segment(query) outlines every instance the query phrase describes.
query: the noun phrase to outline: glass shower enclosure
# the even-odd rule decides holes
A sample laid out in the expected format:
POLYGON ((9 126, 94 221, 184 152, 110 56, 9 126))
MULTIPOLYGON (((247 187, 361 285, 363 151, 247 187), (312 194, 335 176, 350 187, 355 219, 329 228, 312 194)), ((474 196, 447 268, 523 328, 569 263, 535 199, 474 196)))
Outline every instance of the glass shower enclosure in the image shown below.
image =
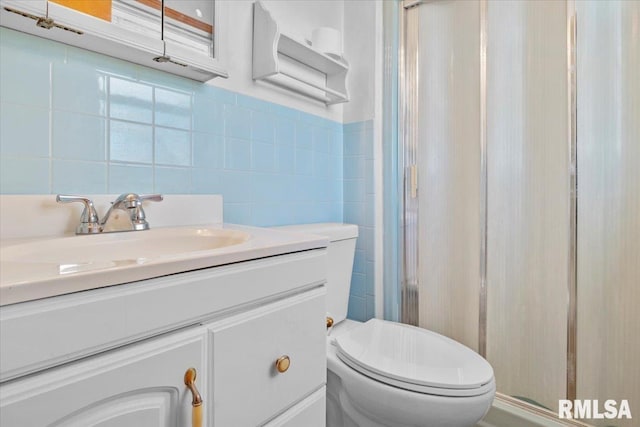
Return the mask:
MULTIPOLYGON (((454 338, 485 356, 494 367, 499 395, 532 410, 557 414, 559 399, 627 400, 640 418, 640 277, 640 2, 621 0, 507 0, 404 0, 400 14, 400 104, 399 168, 403 211, 401 241, 402 320, 454 338)), ((586 420, 597 426, 633 426, 633 420, 586 420)))

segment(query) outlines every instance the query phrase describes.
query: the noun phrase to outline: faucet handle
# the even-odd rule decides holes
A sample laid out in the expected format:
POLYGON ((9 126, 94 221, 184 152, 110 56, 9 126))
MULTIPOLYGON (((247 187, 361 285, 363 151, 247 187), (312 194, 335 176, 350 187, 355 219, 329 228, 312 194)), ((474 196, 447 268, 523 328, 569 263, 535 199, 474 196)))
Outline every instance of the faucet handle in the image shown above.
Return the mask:
POLYGON ((140 195, 138 196, 140 201, 144 201, 146 200, 158 202, 163 201, 163 196, 160 194, 151 194, 147 195, 140 195))
POLYGON ((146 216, 144 211, 142 207, 142 202, 146 200, 159 202, 163 200, 163 196, 160 194, 151 194, 149 195, 137 195, 136 205, 135 209, 130 209, 130 217, 132 225, 134 230, 145 230, 149 229, 149 225, 146 220, 146 216))
POLYGON ((80 222, 76 229, 76 234, 92 234, 101 232, 100 221, 92 200, 82 196, 64 195, 57 195, 55 200, 59 203, 69 203, 78 202, 84 204, 84 209, 81 215, 80 222))

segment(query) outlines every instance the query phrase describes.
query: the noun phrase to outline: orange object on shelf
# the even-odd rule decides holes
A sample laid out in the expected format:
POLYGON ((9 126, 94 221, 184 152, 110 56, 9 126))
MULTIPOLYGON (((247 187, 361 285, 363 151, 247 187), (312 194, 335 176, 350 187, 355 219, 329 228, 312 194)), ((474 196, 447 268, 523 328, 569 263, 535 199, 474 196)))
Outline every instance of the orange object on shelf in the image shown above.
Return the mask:
POLYGON ((89 15, 111 22, 112 14, 112 0, 48 0, 50 1, 89 15))

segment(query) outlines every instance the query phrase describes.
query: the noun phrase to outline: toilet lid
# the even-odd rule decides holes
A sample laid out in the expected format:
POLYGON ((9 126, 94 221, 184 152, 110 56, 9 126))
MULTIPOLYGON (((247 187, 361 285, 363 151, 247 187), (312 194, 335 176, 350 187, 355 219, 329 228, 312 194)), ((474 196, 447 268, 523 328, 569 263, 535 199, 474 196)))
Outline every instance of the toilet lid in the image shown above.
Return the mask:
POLYGON ((487 361, 469 348, 453 340, 428 330, 408 325, 376 319, 371 320, 345 333, 336 338, 337 354, 340 359, 354 369, 379 381, 405 389, 432 394, 452 396, 467 396, 483 394, 493 388, 493 369, 487 361))

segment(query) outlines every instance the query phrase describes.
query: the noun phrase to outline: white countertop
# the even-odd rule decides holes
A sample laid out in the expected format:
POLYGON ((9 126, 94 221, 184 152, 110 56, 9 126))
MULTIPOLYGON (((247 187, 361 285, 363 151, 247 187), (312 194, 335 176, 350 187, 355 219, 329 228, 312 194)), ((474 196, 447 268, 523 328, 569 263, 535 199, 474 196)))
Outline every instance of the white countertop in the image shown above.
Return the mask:
POLYGON ((211 224, 211 225, 153 228, 147 231, 102 234, 93 236, 75 236, 10 239, 0 240, 0 306, 148 279, 178 273, 295 252, 327 247, 328 241, 324 237, 287 232, 272 229, 225 224, 211 224), (176 249, 175 253, 156 255, 148 257, 135 257, 125 254, 123 259, 111 259, 107 257, 99 262, 74 263, 73 259, 61 262, 65 255, 55 254, 55 248, 73 245, 76 249, 85 241, 92 250, 100 251, 97 238, 112 244, 117 241, 124 249, 129 241, 161 236, 165 233, 215 233, 216 229, 248 233, 248 239, 240 243, 213 249, 199 249, 186 252, 176 249), (23 247, 42 248, 53 248, 54 256, 37 259, 26 254, 22 257, 15 257, 23 247), (85 239, 71 241, 63 239, 85 239))

